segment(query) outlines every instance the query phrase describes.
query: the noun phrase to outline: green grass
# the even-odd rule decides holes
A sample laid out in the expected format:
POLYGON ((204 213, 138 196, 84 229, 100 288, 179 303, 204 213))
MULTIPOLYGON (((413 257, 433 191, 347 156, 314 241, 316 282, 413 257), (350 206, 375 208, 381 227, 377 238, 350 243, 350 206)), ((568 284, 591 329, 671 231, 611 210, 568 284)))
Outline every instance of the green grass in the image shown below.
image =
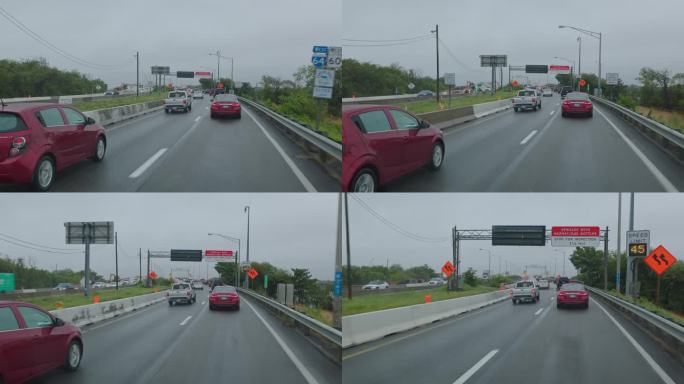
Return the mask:
POLYGON ((114 97, 85 102, 74 102, 72 105, 77 109, 81 111, 89 111, 101 109, 110 108, 126 105, 135 104, 153 101, 162 100, 166 98, 168 92, 161 93, 156 93, 141 95, 139 97, 133 96, 114 97))
POLYGON ((368 294, 355 297, 350 300, 347 298, 343 298, 343 315, 350 315, 387 309, 395 308, 424 303, 426 295, 430 294, 432 302, 479 294, 496 291, 499 289, 497 288, 483 286, 471 287, 466 285, 463 291, 447 291, 445 286, 432 289, 419 290, 390 293, 368 294))
POLYGON ((331 311, 323 310, 316 308, 311 308, 307 306, 297 304, 295 307, 296 310, 327 325, 332 326, 333 324, 333 315, 331 311))
POLYGON ((39 306, 47 310, 61 309, 57 306, 58 301, 62 303, 64 308, 79 306, 93 303, 94 296, 100 296, 100 302, 108 301, 151 293, 153 293, 157 290, 161 290, 168 289, 168 287, 161 286, 150 288, 139 286, 120 288, 117 293, 116 289, 100 290, 94 290, 89 297, 84 296, 83 292, 70 293, 59 295, 37 297, 23 298, 20 301, 28 302, 39 306))
MULTIPOLYGON (((445 109, 449 109, 449 104, 448 97, 442 96, 439 103, 434 99, 405 102, 399 102, 393 103, 393 105, 399 106, 415 114, 419 114, 438 111, 445 109)), ((487 95, 464 96, 452 97, 451 104, 451 108, 457 108, 494 101, 510 98, 516 94, 516 91, 501 91, 493 95, 485 94, 487 95)))
POLYGON ((662 124, 678 131, 684 133, 684 112, 668 110, 657 108, 640 106, 636 106, 635 111, 642 115, 657 121, 662 124))
MULTIPOLYGON (((341 143, 342 139, 341 124, 341 118, 328 115, 321 116, 321 123, 318 132, 337 142, 341 143)), ((307 126, 311 129, 315 131, 316 121, 315 117, 312 117, 304 114, 290 115, 287 117, 307 126)), ((270 101, 258 101, 267 107, 279 113, 281 113, 279 105, 271 102, 270 101)))
POLYGON ((634 298, 618 293, 614 290, 607 291, 607 293, 641 307, 660 316, 684 326, 684 315, 673 312, 658 306, 654 303, 648 299, 644 298, 634 298))

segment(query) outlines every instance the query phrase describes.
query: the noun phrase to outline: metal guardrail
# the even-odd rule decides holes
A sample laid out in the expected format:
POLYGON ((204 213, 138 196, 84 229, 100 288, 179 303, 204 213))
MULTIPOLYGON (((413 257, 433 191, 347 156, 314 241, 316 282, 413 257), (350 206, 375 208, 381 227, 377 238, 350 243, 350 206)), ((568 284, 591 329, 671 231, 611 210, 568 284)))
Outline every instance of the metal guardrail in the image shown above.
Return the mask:
POLYGON ((239 100, 259 110, 279 123, 293 133, 310 144, 328 157, 334 159, 341 164, 342 160, 342 144, 335 141, 296 122, 269 109, 255 101, 239 97, 239 100))
POLYGON ((245 294, 252 298, 257 300, 263 304, 285 315, 314 332, 320 335, 337 346, 341 347, 342 343, 342 331, 336 329, 320 322, 273 300, 260 295, 252 291, 241 288, 236 288, 241 294, 245 294))
POLYGON ((641 115, 640 114, 622 106, 602 98, 594 96, 590 96, 591 99, 598 102, 619 114, 622 118, 638 128, 639 130, 680 161, 684 161, 684 134, 681 133, 658 122, 641 115))
POLYGON ((684 361, 684 327, 676 323, 651 312, 639 306, 609 294, 599 289, 587 286, 586 288, 591 292, 599 296, 613 305, 621 309, 642 322, 650 332, 651 336, 659 339, 675 353, 678 353, 681 360, 684 361))

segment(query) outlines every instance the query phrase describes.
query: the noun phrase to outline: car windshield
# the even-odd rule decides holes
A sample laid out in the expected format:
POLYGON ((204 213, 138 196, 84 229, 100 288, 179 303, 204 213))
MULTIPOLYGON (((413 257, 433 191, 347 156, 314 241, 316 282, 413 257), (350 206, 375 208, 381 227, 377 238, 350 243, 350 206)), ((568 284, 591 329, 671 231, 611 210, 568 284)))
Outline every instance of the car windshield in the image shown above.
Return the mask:
POLYGON ((236 291, 235 287, 231 286, 216 286, 213 291, 216 292, 221 293, 225 293, 236 292, 236 291))
POLYGON ((585 291, 585 289, 583 285, 582 284, 572 283, 566 283, 561 287, 561 291, 585 291))
POLYGON ((516 283, 516 287, 519 288, 524 288, 531 287, 534 285, 532 281, 524 281, 516 283))
POLYGON ((566 97, 567 100, 579 100, 583 101, 585 100, 589 100, 588 95, 584 93, 572 92, 574 93, 568 93, 566 97))
POLYGON ((27 129, 22 119, 17 115, 13 113, 0 112, 0 133, 11 132, 19 131, 27 129))
POLYGON ((220 94, 215 97, 215 101, 220 101, 237 102, 238 100, 236 96, 232 94, 220 94))

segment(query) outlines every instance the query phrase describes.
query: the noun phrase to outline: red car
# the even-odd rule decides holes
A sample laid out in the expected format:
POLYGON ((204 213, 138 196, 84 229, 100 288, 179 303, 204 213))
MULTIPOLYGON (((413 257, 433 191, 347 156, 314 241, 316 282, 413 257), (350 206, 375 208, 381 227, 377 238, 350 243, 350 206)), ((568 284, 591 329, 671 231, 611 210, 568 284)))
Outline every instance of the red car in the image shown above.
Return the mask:
POLYGON ((107 142, 103 127, 97 124, 94 120, 69 106, 51 103, 21 103, 0 106, 0 182, 11 183, 30 184, 39 191, 47 191, 53 183, 56 172, 81 161, 90 157, 97 162, 102 161, 105 155, 107 142))
POLYGON ((231 286, 223 285, 219 285, 214 287, 209 297, 209 306, 210 310, 217 309, 223 307, 233 308, 238 311, 240 307, 240 298, 235 287, 231 286))
POLYGON ((562 285, 557 294, 556 299, 557 308, 561 308, 565 306, 580 306, 585 309, 588 309, 589 295, 583 284, 574 282, 570 282, 562 285))
POLYGON ((401 176, 427 165, 433 170, 439 170, 444 162, 445 154, 445 146, 442 131, 398 107, 382 105, 353 105, 343 107, 342 125, 343 129, 343 156, 342 187, 343 191, 362 192, 373 192, 383 185, 401 176))
POLYGON ((593 117, 593 104, 589 98, 588 94, 579 92, 571 92, 566 95, 563 101, 561 106, 562 112, 562 118, 570 115, 582 115, 590 117, 593 117))
POLYGON ((0 301, 0 383, 7 384, 21 383, 42 374, 61 366, 70 371, 74 371, 79 367, 83 354, 83 343, 80 329, 31 304, 12 301, 0 301))
POLYGON ((219 116, 231 116, 239 118, 241 117, 241 105, 236 95, 232 94, 216 94, 211 105, 210 110, 210 114, 211 118, 219 116))

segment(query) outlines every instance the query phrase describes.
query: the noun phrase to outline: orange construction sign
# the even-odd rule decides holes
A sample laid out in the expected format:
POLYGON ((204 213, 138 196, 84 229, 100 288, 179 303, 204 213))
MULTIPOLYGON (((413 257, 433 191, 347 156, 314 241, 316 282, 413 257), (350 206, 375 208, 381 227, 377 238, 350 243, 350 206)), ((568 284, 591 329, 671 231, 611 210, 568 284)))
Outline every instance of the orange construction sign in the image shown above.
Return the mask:
POLYGON ((584 86, 588 83, 583 79, 580 79, 579 81, 579 85, 583 87, 584 86))
POLYGON ((149 278, 153 280, 156 280, 158 276, 156 273, 156 272, 153 271, 149 273, 149 278))
POLYGON ((656 274, 661 275, 669 268, 676 263, 677 259, 664 247, 660 244, 656 249, 651 252, 644 260, 644 261, 656 274))
POLYGON ((449 277, 454 273, 455 269, 454 265, 450 262, 452 261, 447 261, 442 267, 442 272, 446 275, 444 276, 449 277))
POLYGON ((256 269, 252 268, 247 272, 249 278, 253 280, 259 275, 256 269))

